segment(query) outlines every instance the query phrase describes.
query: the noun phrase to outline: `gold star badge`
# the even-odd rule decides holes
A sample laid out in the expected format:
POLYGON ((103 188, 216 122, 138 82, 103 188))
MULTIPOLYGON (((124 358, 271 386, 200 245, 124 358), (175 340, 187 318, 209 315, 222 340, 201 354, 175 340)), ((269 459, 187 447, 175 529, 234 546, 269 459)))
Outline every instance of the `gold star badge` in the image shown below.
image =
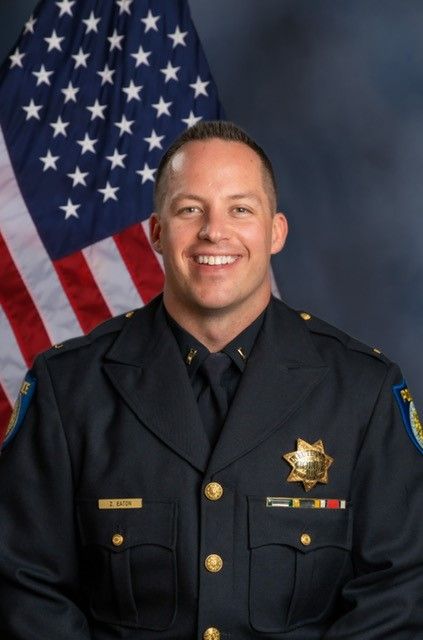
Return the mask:
POLYGON ((283 455, 283 457, 292 467, 291 472, 287 479, 288 482, 302 482, 305 490, 309 491, 318 483, 328 484, 328 470, 334 460, 330 456, 325 453, 324 446, 322 440, 318 440, 313 445, 298 437, 297 442, 297 450, 283 455))

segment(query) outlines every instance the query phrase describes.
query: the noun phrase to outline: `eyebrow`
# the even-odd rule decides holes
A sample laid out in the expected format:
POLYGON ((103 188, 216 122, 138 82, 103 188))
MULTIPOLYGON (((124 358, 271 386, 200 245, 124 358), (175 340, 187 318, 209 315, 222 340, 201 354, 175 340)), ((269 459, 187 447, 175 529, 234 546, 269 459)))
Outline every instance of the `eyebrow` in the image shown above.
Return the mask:
MULTIPOLYGON (((194 194, 190 193, 180 193, 173 198, 171 202, 173 203, 182 200, 186 199, 191 200, 202 201, 205 199, 199 195, 194 194)), ((252 199, 258 202, 261 200, 252 192, 244 192, 246 193, 233 194, 227 197, 229 200, 252 199)))
POLYGON ((252 192, 246 192, 244 193, 236 194, 229 196, 229 199, 233 200, 242 199, 252 199, 258 202, 261 200, 257 197, 257 195, 252 192))

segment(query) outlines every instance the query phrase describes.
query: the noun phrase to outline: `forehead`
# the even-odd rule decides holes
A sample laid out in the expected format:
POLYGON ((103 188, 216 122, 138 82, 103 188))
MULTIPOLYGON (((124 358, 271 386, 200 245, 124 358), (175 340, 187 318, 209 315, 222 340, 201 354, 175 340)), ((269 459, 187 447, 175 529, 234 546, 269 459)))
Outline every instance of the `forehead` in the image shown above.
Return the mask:
POLYGON ((218 139, 208 139, 210 140, 193 141, 186 143, 173 157, 169 163, 169 178, 175 180, 187 178, 191 179, 220 180, 232 178, 248 178, 251 182, 256 178, 262 179, 263 168, 261 159, 250 147, 243 143, 218 139))

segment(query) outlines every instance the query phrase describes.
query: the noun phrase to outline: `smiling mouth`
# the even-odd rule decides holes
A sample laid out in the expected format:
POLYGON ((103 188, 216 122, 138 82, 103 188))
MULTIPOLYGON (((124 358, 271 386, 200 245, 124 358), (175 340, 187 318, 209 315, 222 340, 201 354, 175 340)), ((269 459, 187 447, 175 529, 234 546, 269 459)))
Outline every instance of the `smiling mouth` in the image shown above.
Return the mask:
POLYGON ((220 265, 233 264, 238 258, 238 256, 228 255, 194 255, 194 261, 199 264, 216 265, 220 265))

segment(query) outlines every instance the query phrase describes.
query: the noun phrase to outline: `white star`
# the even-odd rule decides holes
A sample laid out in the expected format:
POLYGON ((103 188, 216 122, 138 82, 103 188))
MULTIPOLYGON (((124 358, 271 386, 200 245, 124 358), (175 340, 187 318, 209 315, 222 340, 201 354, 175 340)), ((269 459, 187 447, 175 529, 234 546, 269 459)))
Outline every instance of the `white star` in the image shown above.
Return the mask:
POLYGON ((71 81, 69 81, 67 88, 61 89, 61 91, 65 96, 65 104, 69 101, 77 102, 76 98, 76 94, 78 93, 80 89, 76 87, 73 86, 71 81))
POLYGON ((158 31, 157 22, 160 18, 160 15, 153 16, 151 10, 149 10, 147 15, 146 18, 141 19, 142 23, 143 21, 145 25, 145 31, 143 32, 147 33, 150 30, 158 31))
POLYGON ((25 34, 29 32, 34 33, 34 26, 37 21, 31 14, 31 16, 25 24, 24 34, 25 34))
POLYGON ((73 187, 77 186, 79 184, 84 186, 88 186, 86 184, 86 176, 89 175, 88 172, 81 172, 81 171, 77 165, 73 173, 68 173, 67 176, 71 178, 73 182, 73 187))
POLYGON ((175 48, 178 45, 187 46, 185 42, 185 39, 188 33, 188 31, 184 32, 181 32, 179 26, 177 26, 174 33, 170 34, 168 34, 168 38, 172 39, 173 43, 171 48, 175 48))
POLYGON ((87 67, 87 61, 86 63, 87 58, 89 58, 91 54, 89 53, 84 53, 82 49, 82 47, 80 47, 78 53, 72 55, 72 59, 73 57, 75 61, 75 69, 79 68, 80 66, 87 67))
POLYGON ((72 7, 75 3, 75 0, 61 0, 56 2, 56 5, 59 7, 60 11, 59 17, 60 17, 65 14, 72 16, 72 7))
POLYGON ((139 95, 139 93, 143 87, 142 85, 135 85, 133 81, 131 80, 129 85, 126 87, 122 87, 122 91, 127 94, 127 102, 129 102, 133 99, 140 101, 141 99, 139 95))
POLYGON ((166 136, 158 136, 156 133, 154 129, 153 129, 151 133, 150 137, 146 137, 142 139, 149 143, 149 151, 150 151, 155 148, 162 149, 162 147, 161 140, 166 136))
POLYGON ((33 99, 31 99, 30 103, 26 106, 22 106, 22 107, 26 112, 26 121, 33 117, 39 120, 40 120, 40 117, 38 111, 43 108, 43 105, 35 105, 33 99))
POLYGON ((101 87, 102 86, 107 82, 113 85, 113 81, 112 77, 115 72, 115 70, 109 69, 107 63, 104 67, 103 71, 97 71, 97 73, 102 79, 101 87))
POLYGON ((57 49, 58 51, 62 51, 61 45, 60 43, 66 38, 62 37, 58 37, 56 32, 54 29, 50 37, 45 37, 44 39, 48 44, 48 52, 53 51, 51 50, 57 49))
POLYGON ((48 150, 46 156, 38 158, 43 162, 44 165, 43 168, 43 172, 50 168, 56 170, 57 170, 57 168, 56 163, 59 158, 59 156, 54 156, 52 155, 50 150, 48 150))
POLYGON ((92 11, 87 19, 83 19, 82 22, 85 23, 86 27, 86 34, 90 33, 92 31, 96 33, 98 33, 98 31, 97 24, 100 22, 101 18, 96 18, 93 11, 92 11))
POLYGON ((171 116, 170 115, 169 107, 172 105, 172 102, 165 102, 163 97, 160 97, 158 103, 152 104, 152 107, 157 110, 156 118, 157 116, 157 118, 163 115, 171 116))
POLYGON ((109 41, 111 46, 110 47, 110 51, 113 51, 115 47, 116 48, 120 50, 122 50, 121 40, 124 38, 124 35, 118 35, 116 29, 114 29, 112 36, 111 36, 107 38, 109 41))
POLYGON ((47 71, 44 66, 45 65, 41 65, 39 72, 35 71, 31 74, 37 77, 37 82, 36 86, 38 86, 43 83, 47 84, 49 87, 51 84, 49 77, 49 76, 53 74, 53 71, 47 71))
POLYGON ((68 198, 67 203, 66 205, 63 205, 58 208, 62 209, 65 213, 65 220, 66 220, 71 217, 79 218, 77 211, 77 209, 81 206, 80 204, 72 203, 71 199, 68 198))
POLYGON ((208 92, 207 92, 206 88, 210 82, 211 81, 202 81, 199 75, 198 75, 195 83, 190 84, 189 86, 193 89, 195 93, 194 98, 196 98, 201 95, 208 96, 208 92))
POLYGON ((131 15, 130 6, 131 5, 133 0, 116 0, 116 3, 119 7, 119 15, 120 15, 125 12, 129 15, 131 15))
POLYGON ((131 127, 134 123, 136 121, 129 121, 127 120, 125 115, 123 115, 121 121, 119 122, 115 122, 114 125, 118 127, 120 130, 119 136, 121 136, 125 133, 127 133, 132 134, 131 127))
POLYGON ((91 112, 91 116, 90 121, 94 120, 97 117, 101 119, 105 119, 104 113, 103 113, 106 108, 107 108, 107 104, 103 105, 99 105, 98 99, 96 99, 94 104, 85 108, 91 112))
POLYGON ((15 51, 12 55, 9 56, 10 62, 11 60, 10 68, 12 68, 16 66, 23 68, 22 60, 26 53, 21 53, 17 47, 15 51))
POLYGON ((56 122, 54 122, 50 123, 50 126, 54 129, 54 133, 53 138, 61 134, 65 137, 67 137, 66 128, 67 127, 68 127, 70 123, 68 122, 63 122, 60 116, 59 116, 56 122))
POLYGON ((142 64, 149 66, 148 58, 151 54, 151 50, 150 52, 144 51, 143 47, 141 45, 138 50, 138 52, 130 54, 135 59, 136 63, 136 67, 140 66, 142 64))
POLYGON ((165 83, 172 79, 178 81, 177 74, 181 67, 173 67, 170 61, 167 64, 166 68, 159 69, 161 70, 159 71, 165 75, 165 83))
POLYGON ((187 127, 188 128, 193 126, 203 118, 200 116, 198 117, 194 116, 193 111, 191 110, 188 117, 184 119, 182 119, 182 122, 186 123, 187 127))
POLYGON ((77 142, 82 148, 82 155, 87 152, 89 151, 90 152, 95 153, 94 145, 97 143, 98 139, 90 139, 87 133, 86 133, 83 140, 77 140, 77 142))
POLYGON ((98 189, 99 192, 103 194, 103 203, 110 199, 117 201, 118 199, 115 192, 119 190, 119 187, 112 187, 108 181, 107 180, 106 185, 103 189, 98 189))
POLYGON ((143 185, 146 181, 150 181, 154 182, 154 173, 155 173, 157 169, 155 168, 150 168, 148 164, 144 163, 143 169, 135 171, 137 172, 136 173, 141 176, 143 185))
POLYGON ((106 159, 110 161, 111 163, 111 169, 113 169, 117 167, 118 166, 124 168, 125 168, 125 165, 123 161, 127 156, 127 154, 119 154, 117 149, 115 149, 112 156, 106 156, 106 159))

